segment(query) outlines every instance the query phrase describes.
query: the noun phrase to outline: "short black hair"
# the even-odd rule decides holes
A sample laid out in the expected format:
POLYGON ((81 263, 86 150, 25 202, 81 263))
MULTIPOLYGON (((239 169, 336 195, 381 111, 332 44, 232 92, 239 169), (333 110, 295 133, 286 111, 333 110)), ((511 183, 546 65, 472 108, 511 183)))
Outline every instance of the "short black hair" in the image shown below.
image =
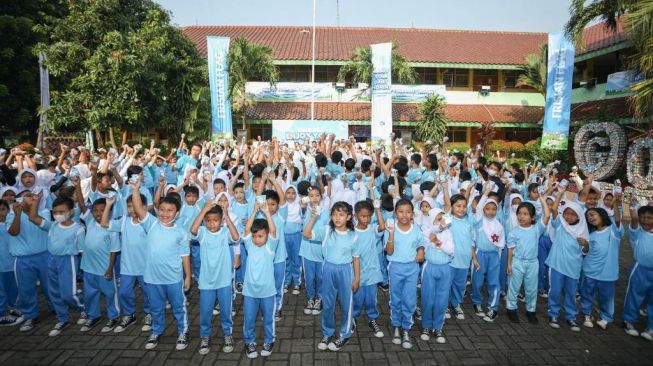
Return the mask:
POLYGON ((220 178, 217 178, 213 180, 213 185, 218 184, 222 184, 226 186, 226 184, 224 180, 220 178))
POLYGON ((177 211, 179 211, 181 207, 181 203, 179 198, 178 198, 173 195, 168 195, 164 197, 161 200, 159 205, 163 204, 164 203, 171 204, 175 206, 177 211))
POLYGON ((244 182, 238 182, 233 186, 233 190, 240 188, 244 189, 244 182))
POLYGON ((197 186, 191 185, 192 186, 188 186, 184 187, 184 191, 185 195, 192 194, 198 195, 199 197, 199 189, 197 186))
MULTIPOLYGON (((140 199, 141 197, 141 202, 144 203, 147 201, 146 196, 141 193, 139 193, 140 199)), ((134 195, 129 195, 126 200, 127 204, 128 203, 132 202, 132 196, 134 195)))
POLYGON ((374 210, 372 203, 368 200, 363 200, 358 202, 357 202, 354 207, 355 212, 357 213, 361 211, 362 210, 367 210, 371 212, 373 214, 374 210))
POLYGON ((57 206, 64 205, 71 211, 74 207, 74 203, 72 199, 68 197, 58 197, 53 201, 52 206, 53 208, 57 206))
POLYGON ((405 177, 409 169, 409 167, 406 163, 402 162, 398 162, 394 164, 394 169, 396 169, 399 177, 405 177))
POLYGON ((143 168, 141 166, 135 165, 131 165, 127 170, 127 176, 130 177, 133 175, 142 173, 143 172, 143 168))
POLYGON ((98 198, 92 203, 92 207, 94 207, 96 205, 106 205, 106 199, 104 198, 98 198))
POLYGON ((638 209, 637 214, 638 212, 638 217, 643 215, 645 214, 649 214, 653 215, 653 206, 647 205, 646 206, 642 206, 638 209))
POLYGON ((211 214, 218 214, 220 217, 221 219, 223 216, 223 212, 222 208, 218 205, 213 206, 210 210, 206 212, 205 216, 211 214))
POLYGON ((395 211, 398 210, 399 207, 407 205, 408 206, 410 206, 411 210, 414 210, 414 207, 411 201, 407 199, 403 198, 401 199, 399 199, 395 205, 395 211))
POLYGON ((3 206, 7 208, 8 209, 9 209, 9 205, 7 201, 0 199, 0 206, 3 206))
POLYGON ((302 181, 297 184, 297 188, 298 192, 301 196, 307 196, 311 185, 310 186, 310 182, 306 181, 302 181))
POLYGON ((267 221, 268 220, 259 218, 254 220, 250 229, 251 233, 256 233, 262 230, 265 230, 268 234, 270 231, 269 226, 267 221))
POLYGON ((355 168, 355 164, 356 164, 355 160, 351 158, 349 158, 345 160, 345 164, 344 164, 346 169, 348 170, 352 170, 355 168))
POLYGON ((277 204, 280 202, 280 198, 278 193, 274 190, 267 190, 262 193, 266 196, 266 200, 269 199, 270 199, 274 200, 277 204))
POLYGON ((322 167, 326 167, 328 161, 327 157, 323 154, 321 153, 317 153, 315 156, 315 161, 318 168, 322 167))
POLYGON ((416 153, 414 153, 413 155, 412 153, 410 160, 416 164, 419 165, 421 162, 422 158, 420 154, 416 153))
POLYGON ((336 150, 331 155, 331 159, 334 164, 339 164, 341 161, 343 156, 341 152, 336 150))

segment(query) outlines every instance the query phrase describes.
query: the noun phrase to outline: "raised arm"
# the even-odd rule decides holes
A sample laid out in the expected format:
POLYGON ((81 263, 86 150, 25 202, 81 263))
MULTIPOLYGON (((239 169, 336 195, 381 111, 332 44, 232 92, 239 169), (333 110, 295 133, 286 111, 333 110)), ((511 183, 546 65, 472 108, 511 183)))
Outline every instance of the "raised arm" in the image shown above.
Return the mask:
MULTIPOLYGON (((550 220, 551 212, 546 202, 546 198, 542 195, 539 195, 539 199, 543 210, 542 222, 544 226, 548 225, 548 224, 550 220)), ((556 213, 557 212, 557 208, 555 208, 556 213)))
POLYGON ((105 228, 109 228, 110 225, 111 209, 116 200, 115 195, 106 199, 106 204, 104 209, 103 212, 100 224, 101 227, 105 228))
POLYGON ((70 178, 73 185, 75 188, 74 195, 79 207, 82 214, 86 213, 88 209, 81 189, 81 180, 79 176, 75 176, 70 178))
MULTIPOLYGON (((195 219, 191 227, 190 231, 193 236, 196 236, 206 213, 210 210, 215 206, 215 203, 211 200, 207 200, 205 205, 204 205, 202 209, 195 219)), ((222 213, 228 215, 228 213, 224 212, 222 213)))
POLYGON ((621 211, 621 207, 623 195, 621 194, 615 194, 614 197, 613 202, 613 206, 614 218, 615 226, 620 227, 622 218, 621 211))
POLYGON ((132 191, 132 205, 136 214, 140 220, 144 220, 148 213, 141 199, 140 190, 140 179, 130 184, 132 191))

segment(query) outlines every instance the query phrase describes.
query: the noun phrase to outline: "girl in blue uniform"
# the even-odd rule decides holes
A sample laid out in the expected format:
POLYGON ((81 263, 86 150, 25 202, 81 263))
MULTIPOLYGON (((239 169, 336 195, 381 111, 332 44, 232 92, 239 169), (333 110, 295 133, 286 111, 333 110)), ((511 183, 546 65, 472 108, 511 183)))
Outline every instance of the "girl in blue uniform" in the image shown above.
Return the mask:
POLYGON ((347 202, 336 202, 331 209, 331 219, 328 226, 315 227, 318 216, 317 209, 313 209, 311 218, 308 222, 303 235, 311 240, 322 242, 322 252, 324 259, 322 275, 323 280, 322 287, 323 308, 322 315, 322 330, 323 336, 318 345, 318 349, 323 350, 329 349, 333 351, 338 351, 349 341, 352 331, 353 292, 358 290, 360 279, 359 246, 352 219, 352 208, 347 202), (335 314, 336 298, 339 302, 341 310, 340 335, 334 339, 335 331, 335 314))
POLYGON ((390 300, 391 322, 394 329, 392 342, 397 345, 401 344, 404 349, 412 349, 412 343, 409 332, 413 324, 413 315, 416 309, 416 293, 419 270, 419 263, 424 262, 424 248, 426 240, 422 234, 420 228, 412 223, 414 211, 412 203, 406 199, 399 199, 394 208, 396 224, 386 221, 386 229, 389 235, 385 238, 385 250, 388 256, 388 270, 390 290, 390 300))
POLYGON ((590 232, 590 251, 583 260, 583 276, 580 287, 581 297, 581 308, 584 315, 583 325, 587 327, 593 327, 593 320, 591 316, 595 293, 598 292, 600 315, 596 324, 603 329, 606 329, 608 324, 613 322, 615 289, 615 285, 619 275, 619 258, 620 244, 624 231, 621 225, 621 217, 619 208, 620 196, 616 196, 614 202, 614 223, 610 221, 609 215, 604 208, 591 208, 585 213, 590 232))
MULTIPOLYGON (((310 240, 303 236, 299 253, 302 259, 302 264, 305 280, 305 285, 307 298, 307 303, 304 309, 304 314, 309 315, 320 315, 322 308, 321 292, 322 282, 322 268, 323 260, 321 242, 314 240, 310 240)), ((328 211, 322 210, 320 204, 322 199, 319 187, 312 186, 309 190, 308 194, 309 202, 306 206, 302 208, 304 219, 304 227, 311 219, 313 209, 318 210, 318 217, 315 226, 323 226, 328 224, 329 216, 328 211)))

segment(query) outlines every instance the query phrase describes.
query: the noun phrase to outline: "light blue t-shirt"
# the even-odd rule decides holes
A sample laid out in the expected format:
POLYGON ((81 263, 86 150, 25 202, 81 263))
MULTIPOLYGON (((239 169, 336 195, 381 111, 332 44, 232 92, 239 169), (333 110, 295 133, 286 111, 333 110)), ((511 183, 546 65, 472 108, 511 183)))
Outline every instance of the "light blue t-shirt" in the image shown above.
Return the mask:
POLYGON ((6 223, 2 222, 0 225, 0 272, 13 272, 14 268, 14 264, 15 258, 10 254, 9 247, 10 236, 7 230, 6 223))
POLYGON ((634 230, 629 227, 629 236, 635 261, 641 265, 648 268, 653 269, 653 233, 647 232, 639 225, 638 228, 634 230))
POLYGON ((588 253, 584 258, 582 267, 584 275, 589 278, 602 281, 616 281, 619 276, 619 259, 620 243, 624 233, 622 224, 618 228, 614 223, 610 226, 605 228, 601 231, 595 231, 590 234, 590 249, 588 253))
POLYGON ((190 231, 192 225, 197 217, 201 211, 201 206, 198 205, 198 203, 192 206, 185 203, 183 203, 180 210, 179 221, 177 221, 185 230, 190 231))
POLYGON ((576 238, 571 236, 564 228, 561 223, 561 215, 558 215, 552 222, 552 226, 555 230, 555 237, 550 251, 545 263, 551 268, 564 275, 573 279, 579 279, 582 266, 583 258, 582 247, 578 242, 576 238))
POLYGON ((69 226, 65 226, 59 223, 53 222, 46 219, 42 219, 41 229, 48 232, 48 251, 51 255, 60 256, 76 256, 79 252, 85 238, 85 229, 81 224, 74 222, 69 226))
POLYGON ((274 264, 286 262, 287 257, 287 251, 285 241, 284 228, 288 213, 288 209, 287 204, 283 204, 285 205, 279 207, 277 212, 273 216, 274 221, 278 237, 279 244, 277 246, 275 251, 275 255, 274 264))
POLYGON ((89 210, 80 217, 86 222, 86 233, 81 250, 83 252, 80 267, 83 271, 103 277, 109 268, 111 253, 120 252, 120 241, 118 235, 110 232, 98 224, 89 210))
POLYGON ((227 227, 222 226, 217 232, 210 232, 205 226, 201 226, 195 239, 199 241, 200 245, 200 251, 201 269, 199 278, 198 287, 201 290, 218 289, 231 286, 232 275, 234 268, 229 243, 234 243, 227 227))
POLYGON ((381 265, 379 261, 378 243, 382 238, 385 232, 378 232, 378 225, 368 225, 366 230, 355 229, 358 240, 358 244, 360 267, 360 286, 376 285, 378 283, 382 282, 382 278, 381 265))
POLYGON ((342 232, 336 230, 332 230, 330 226, 325 225, 313 228, 312 236, 312 240, 318 241, 322 242, 322 254, 325 262, 328 262, 334 264, 345 264, 352 263, 352 258, 360 256, 358 248, 357 235, 353 231, 349 230, 342 232))
POLYGON ((450 264, 451 267, 461 269, 466 269, 470 267, 472 256, 471 252, 474 244, 472 222, 471 216, 467 214, 464 218, 458 218, 452 215, 452 222, 450 228, 453 238, 455 249, 454 248, 455 255, 450 264))
POLYGON ((111 218, 116 219, 123 216, 127 213, 126 198, 121 191, 117 191, 109 190, 106 194, 98 190, 94 191, 91 191, 89 199, 92 204, 96 200, 102 198, 108 198, 114 195, 116 199, 112 207, 111 218))
POLYGON ((276 248, 279 244, 279 239, 269 236, 267 242, 262 246, 257 246, 253 243, 251 234, 243 238, 243 242, 248 253, 246 270, 244 279, 243 292, 244 296, 255 298, 265 298, 275 296, 276 292, 274 274, 274 261, 276 248))
MULTIPOLYGON (((302 235, 302 241, 300 245, 299 255, 303 258, 315 262, 323 262, 322 247, 322 242, 315 240, 310 240, 306 238, 302 235)), ((329 214, 327 211, 323 211, 316 220, 313 227, 320 227, 328 224, 329 220, 329 214)), ((305 227, 310 219, 311 214, 309 210, 307 210, 305 215, 304 222, 305 227)))
POLYGON ((243 228, 246 226, 246 223, 252 213, 254 209, 254 200, 245 201, 245 203, 240 203, 233 199, 232 198, 230 205, 231 210, 238 216, 238 220, 240 224, 239 226, 243 228))
POLYGON ((509 232, 506 244, 507 248, 513 248, 513 257, 522 260, 532 260, 537 259, 538 253, 539 238, 545 231, 545 227, 541 220, 536 222, 537 223, 526 228, 519 226, 515 227, 509 232))
POLYGON ((145 267, 143 276, 146 283, 153 284, 176 284, 183 280, 183 272, 182 257, 189 256, 190 252, 190 244, 189 246, 190 233, 177 223, 169 227, 164 225, 150 213, 146 217, 143 221, 143 226, 147 232, 146 245, 145 267))
MULTIPOLYGON (((420 229, 417 225, 411 225, 410 229, 404 232, 395 225, 394 232, 394 250, 392 254, 387 256, 387 261, 392 262, 405 263, 414 262, 418 248, 425 246, 425 240, 420 229)), ((389 238, 389 235, 384 235, 384 248, 389 238)))
MULTIPOLYGON (((152 196, 148 188, 142 185, 139 188, 139 192, 144 195, 146 199, 143 203, 147 206, 149 206, 153 204, 152 196)), ((123 186, 122 191, 122 195, 125 201, 125 213, 127 212, 126 209, 126 200, 129 196, 133 194, 133 193, 131 186, 127 185, 127 184, 123 186)))
POLYGON ((124 216, 120 219, 110 221, 109 231, 120 233, 121 243, 120 269, 121 274, 133 276, 142 276, 144 272, 146 253, 146 244, 147 234, 142 222, 134 223, 132 217, 124 216))
MULTIPOLYGON (((16 236, 9 235, 9 251, 13 257, 26 256, 46 252, 48 240, 47 233, 39 228, 36 224, 32 223, 25 212, 22 212, 20 218, 20 233, 16 236)), ((6 230, 8 231, 15 217, 15 213, 12 211, 7 215, 6 222, 6 230)), ((44 217, 50 217, 50 212, 47 210, 43 210, 39 212, 39 216, 44 217)))
MULTIPOLYGON (((483 228, 483 219, 474 222, 475 237, 476 239, 474 245, 479 251, 490 252, 499 252, 500 250, 487 236, 483 228)), ((498 242, 499 238, 494 237, 498 242)), ((494 234, 491 235, 494 236, 494 234)))
POLYGON ((424 170, 421 168, 410 168, 407 175, 407 182, 409 185, 421 183, 422 176, 424 170))

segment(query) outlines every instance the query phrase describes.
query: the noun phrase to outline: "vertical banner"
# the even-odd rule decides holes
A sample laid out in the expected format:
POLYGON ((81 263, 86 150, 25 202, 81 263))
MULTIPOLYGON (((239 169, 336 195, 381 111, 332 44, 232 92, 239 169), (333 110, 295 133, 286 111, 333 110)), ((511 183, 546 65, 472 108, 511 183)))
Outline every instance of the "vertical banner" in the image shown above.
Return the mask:
POLYGON ((228 65, 227 65, 229 46, 229 38, 223 37, 217 37, 209 36, 207 40, 208 66, 211 97, 212 133, 211 138, 214 140, 223 138, 228 139, 232 139, 232 124, 231 105, 228 99, 229 84, 228 77, 228 65))
POLYGON ((558 150, 567 150, 570 121, 571 100, 574 60, 575 51, 574 44, 568 39, 564 33, 550 33, 548 39, 548 69, 546 99, 543 132, 541 147, 544 148, 558 150))
POLYGON ((373 144, 388 144, 390 140, 390 136, 392 132, 392 104, 391 81, 391 61, 392 43, 384 43, 371 45, 373 70, 372 78, 371 93, 372 112, 371 115, 371 136, 373 144))

